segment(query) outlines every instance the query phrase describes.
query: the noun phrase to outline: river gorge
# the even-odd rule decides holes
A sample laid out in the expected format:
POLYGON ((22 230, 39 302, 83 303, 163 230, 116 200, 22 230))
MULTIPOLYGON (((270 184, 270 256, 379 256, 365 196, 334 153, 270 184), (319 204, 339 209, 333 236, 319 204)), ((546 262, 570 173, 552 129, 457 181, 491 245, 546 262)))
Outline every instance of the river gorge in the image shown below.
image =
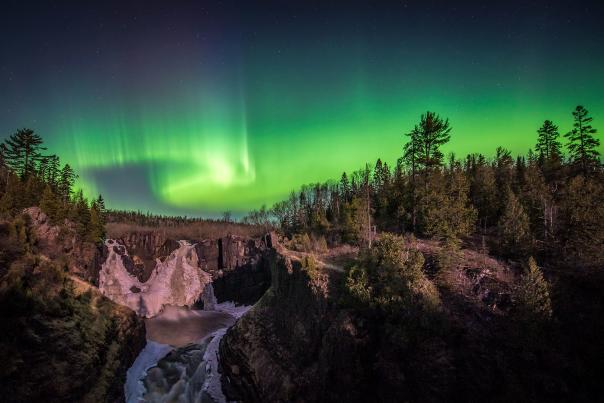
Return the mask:
POLYGON ((250 302, 253 292, 245 292, 246 285, 258 289, 257 297, 268 285, 266 269, 261 262, 268 238, 259 241, 238 239, 229 237, 217 240, 196 242, 183 240, 178 241, 153 239, 157 234, 135 234, 125 239, 105 241, 105 260, 98 275, 99 291, 108 298, 131 309, 144 320, 147 342, 128 371, 124 391, 126 402, 164 402, 177 400, 181 402, 226 402, 222 388, 218 353, 220 341, 231 326, 251 308, 250 302), (220 303, 214 289, 214 279, 218 284, 220 303), (243 301, 236 298, 244 292, 243 301), (235 300, 224 300, 235 295, 235 300), (129 249, 135 250, 136 254, 130 254, 129 249))

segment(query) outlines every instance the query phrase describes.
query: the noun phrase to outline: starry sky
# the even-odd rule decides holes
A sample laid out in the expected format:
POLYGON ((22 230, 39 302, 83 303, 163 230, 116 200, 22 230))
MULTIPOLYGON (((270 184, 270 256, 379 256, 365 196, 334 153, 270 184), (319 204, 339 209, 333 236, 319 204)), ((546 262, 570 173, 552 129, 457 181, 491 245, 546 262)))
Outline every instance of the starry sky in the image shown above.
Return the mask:
POLYGON ((97 2, 8 0, 0 5, 0 140, 22 127, 32 128, 45 139, 49 149, 76 168, 80 185, 89 197, 101 193, 110 207, 174 214, 217 216, 226 209, 238 214, 281 199, 300 185, 340 177, 342 170, 355 170, 379 157, 392 164, 401 154, 405 135, 427 109, 449 118, 454 131, 445 152, 493 154, 498 144, 522 154, 535 144, 536 130, 545 119, 552 119, 564 133, 571 128, 573 107, 581 103, 592 113, 594 126, 604 132, 604 6, 598 1, 457 2, 447 1, 190 1, 113 1, 97 2))

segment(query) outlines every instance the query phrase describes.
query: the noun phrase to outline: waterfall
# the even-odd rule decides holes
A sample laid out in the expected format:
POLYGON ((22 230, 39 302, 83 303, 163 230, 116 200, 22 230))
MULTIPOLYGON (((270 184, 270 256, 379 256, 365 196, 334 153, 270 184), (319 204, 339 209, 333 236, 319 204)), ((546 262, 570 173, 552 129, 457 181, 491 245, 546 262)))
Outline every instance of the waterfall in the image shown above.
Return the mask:
POLYGON ((217 301, 215 296, 212 281, 205 286, 200 298, 203 303, 204 310, 208 311, 212 311, 216 309, 217 301))
POLYGON ((163 262, 158 259, 155 267, 148 280, 143 283, 128 271, 125 264, 130 258, 125 246, 119 244, 113 240, 107 240, 106 244, 109 254, 99 274, 99 289, 106 296, 118 304, 127 306, 143 317, 151 318, 161 312, 166 305, 181 306, 191 306, 202 296, 205 305, 207 299, 208 309, 213 309, 216 303, 211 286, 211 276, 201 269, 194 244, 187 241, 179 241, 179 248, 173 251, 163 262))

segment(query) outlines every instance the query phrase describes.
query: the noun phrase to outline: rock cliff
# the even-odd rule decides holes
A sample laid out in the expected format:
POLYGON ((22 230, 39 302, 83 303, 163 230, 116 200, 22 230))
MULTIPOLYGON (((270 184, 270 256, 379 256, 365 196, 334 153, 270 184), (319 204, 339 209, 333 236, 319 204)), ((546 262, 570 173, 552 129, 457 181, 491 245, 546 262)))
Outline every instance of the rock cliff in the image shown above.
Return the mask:
POLYGON ((223 387, 229 399, 248 402, 277 401, 358 401, 363 394, 363 361, 369 341, 368 332, 347 311, 336 308, 337 291, 333 286, 342 273, 322 267, 305 267, 305 261, 278 248, 271 250, 266 259, 271 270, 271 286, 257 304, 227 332, 220 345, 221 364, 223 373, 223 387))
POLYGON ((98 285, 98 274, 101 269, 101 265, 105 260, 107 251, 102 247, 86 241, 77 235, 74 224, 66 219, 59 225, 53 225, 45 213, 38 207, 31 207, 24 210, 24 213, 29 217, 32 233, 35 238, 36 246, 37 250, 42 254, 52 260, 60 259, 64 261, 68 267, 69 271, 84 280, 94 285, 98 285))
POLYGON ((103 296, 97 288, 82 279, 92 276, 100 248, 80 239, 69 222, 54 227, 38 208, 28 208, 23 217, 17 217, 12 222, 0 223, 0 227, 7 227, 7 231, 0 230, 0 242, 13 245, 7 272, 0 276, 0 313, 4 328, 0 335, 0 393, 3 401, 12 402, 46 401, 51 402, 96 402, 103 401, 118 402, 123 400, 123 386, 127 371, 145 344, 144 323, 129 309, 118 305, 103 296))
MULTIPOLYGON (((425 280, 438 285, 444 304, 432 316, 415 315, 413 305, 393 312, 348 302, 344 270, 319 256, 315 259, 304 253, 293 252, 277 245, 264 255, 271 274, 271 286, 254 307, 229 330, 221 341, 220 348, 223 387, 228 399, 245 402, 350 402, 373 401, 450 401, 460 394, 474 398, 487 398, 490 388, 496 387, 501 368, 499 359, 509 353, 509 346, 502 342, 510 325, 506 313, 510 282, 513 278, 508 267, 475 252, 465 251, 446 273, 441 267, 438 277, 425 280), (466 362, 469 356, 480 371, 473 371, 466 362), (498 352, 493 355, 483 354, 491 349, 498 352), (480 385, 471 378, 481 378, 480 385)), ((430 273, 435 254, 444 252, 436 245, 420 243, 409 247, 421 250, 426 257, 423 272, 430 273)), ((506 359, 507 370, 512 374, 516 361, 506 359)))

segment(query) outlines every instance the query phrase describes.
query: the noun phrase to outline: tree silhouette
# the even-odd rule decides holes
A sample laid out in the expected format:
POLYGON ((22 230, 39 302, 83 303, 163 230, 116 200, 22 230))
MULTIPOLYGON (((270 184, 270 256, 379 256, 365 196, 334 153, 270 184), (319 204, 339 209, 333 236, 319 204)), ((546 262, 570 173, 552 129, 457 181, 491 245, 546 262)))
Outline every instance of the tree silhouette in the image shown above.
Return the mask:
POLYGON ((41 152, 47 149, 42 146, 43 142, 42 138, 30 129, 20 129, 6 140, 6 144, 5 151, 3 152, 7 165, 22 178, 25 178, 35 171, 36 166, 43 158, 41 152))
POLYGON ((450 140, 450 134, 451 128, 448 119, 443 120, 440 116, 429 111, 421 116, 419 125, 414 128, 410 137, 416 139, 418 145, 410 147, 416 148, 418 161, 424 168, 430 168, 442 165, 443 153, 439 148, 450 140))
POLYGON ((574 120, 573 129, 564 136, 568 139, 567 147, 570 153, 571 162, 580 167, 582 173, 586 176, 599 165, 599 153, 597 149, 601 143, 594 136, 598 131, 591 126, 592 118, 588 115, 588 111, 583 106, 578 105, 573 113, 574 120))
POLYGON ((561 146, 558 139, 559 135, 558 126, 554 125, 552 121, 548 120, 545 120, 542 126, 538 130, 538 139, 534 150, 538 153, 539 157, 546 161, 549 161, 553 158, 560 156, 561 152, 561 146))

